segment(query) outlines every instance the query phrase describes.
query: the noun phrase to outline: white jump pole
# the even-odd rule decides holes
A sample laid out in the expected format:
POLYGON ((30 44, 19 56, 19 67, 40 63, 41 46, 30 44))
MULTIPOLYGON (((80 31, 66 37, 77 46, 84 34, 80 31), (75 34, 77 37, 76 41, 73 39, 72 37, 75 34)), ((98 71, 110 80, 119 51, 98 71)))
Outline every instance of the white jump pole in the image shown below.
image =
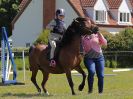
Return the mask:
POLYGON ((25 53, 23 49, 22 53, 23 65, 23 74, 24 72, 23 76, 24 76, 23 80, 25 81, 25 57, 24 53, 25 53))
POLYGON ((5 73, 6 71, 5 75, 5 79, 8 80, 9 80, 9 66, 10 68, 9 63, 9 52, 7 50, 7 54, 6 58, 7 56, 6 65, 6 69, 5 73))
POLYGON ((118 72, 129 71, 133 70, 133 68, 128 68, 124 69, 116 69, 112 71, 114 72, 118 72))
MULTIPOLYGON (((8 71, 7 76, 7 80, 9 80, 9 78, 10 74, 14 74, 13 73, 11 70, 11 66, 12 68, 11 62, 9 60, 9 53, 8 51, 7 57, 7 61, 8 71)), ((14 58, 14 53, 12 53, 12 57, 14 58)))

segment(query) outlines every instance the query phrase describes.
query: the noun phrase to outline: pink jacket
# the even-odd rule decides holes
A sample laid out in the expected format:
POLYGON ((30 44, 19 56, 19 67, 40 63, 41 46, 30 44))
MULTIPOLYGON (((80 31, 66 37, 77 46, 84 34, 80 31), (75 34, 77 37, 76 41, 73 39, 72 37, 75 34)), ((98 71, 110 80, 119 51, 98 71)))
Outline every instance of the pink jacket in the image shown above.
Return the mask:
POLYGON ((86 35, 82 37, 82 43, 85 54, 87 53, 92 49, 99 53, 103 53, 102 52, 101 46, 103 45, 107 45, 107 41, 103 36, 101 33, 97 33, 97 34, 86 35))

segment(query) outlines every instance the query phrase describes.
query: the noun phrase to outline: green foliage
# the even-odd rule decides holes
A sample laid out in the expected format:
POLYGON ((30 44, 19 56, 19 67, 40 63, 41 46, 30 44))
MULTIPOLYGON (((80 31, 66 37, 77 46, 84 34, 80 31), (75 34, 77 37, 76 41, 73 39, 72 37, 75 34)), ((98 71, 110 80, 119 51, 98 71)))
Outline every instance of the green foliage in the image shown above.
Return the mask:
POLYGON ((133 49, 133 29, 131 28, 124 28, 126 29, 117 34, 113 35, 112 34, 107 32, 108 33, 102 32, 103 36, 104 35, 108 42, 108 45, 106 49, 108 51, 120 51, 125 50, 123 51, 127 50, 128 50, 128 51, 133 49))
POLYGON ((100 31, 107 40, 108 43, 107 47, 103 47, 102 49, 104 50, 108 50, 110 46, 109 46, 112 42, 112 40, 114 36, 115 35, 113 35, 110 33, 104 30, 102 30, 100 31))
MULTIPOLYGON (((115 53, 116 50, 116 52, 123 51, 132 51, 133 49, 133 29, 131 28, 125 28, 124 30, 117 34, 113 35, 112 34, 105 31, 101 31, 101 32, 107 40, 108 44, 107 48, 104 50, 109 51, 113 51, 115 53)), ((132 62, 133 64, 132 60, 133 62, 132 58, 132 55, 131 55, 127 53, 124 54, 124 53, 121 54, 120 52, 118 56, 117 62, 113 61, 111 60, 113 59, 107 58, 106 65, 104 65, 108 67, 115 68, 116 66, 119 67, 124 68, 128 67, 132 68, 133 67, 132 62), (108 60, 110 60, 110 63, 109 62, 108 60), (110 66, 108 65, 110 64, 110 66), (122 55, 123 54, 125 55, 122 55)), ((111 54, 112 56, 116 54, 112 54, 111 54)))
MULTIPOLYGON (((8 36, 12 35, 12 30, 11 23, 13 19, 19 10, 18 11, 18 6, 21 1, 22 0, 0 0, 0 35, 1 33, 1 27, 5 26, 6 28, 7 26, 8 34, 9 32, 8 36)), ((1 39, 1 34, 0 36, 0 41, 1 39)))
MULTIPOLYGON (((112 74, 116 75, 114 76, 107 76, 105 75, 104 80, 105 81, 104 86, 103 94, 98 94, 97 77, 94 77, 94 88, 93 93, 92 93, 88 95, 88 91, 87 80, 86 78, 86 84, 82 92, 78 91, 78 87, 82 80, 82 76, 72 74, 73 81, 74 83, 74 87, 76 94, 75 96, 71 95, 71 93, 69 85, 66 79, 66 78, 65 74, 55 74, 57 75, 50 74, 49 78, 46 84, 46 87, 50 95, 47 95, 43 93, 41 94, 38 94, 36 89, 32 82, 31 81, 31 73, 30 71, 26 71, 26 78, 24 82, 23 79, 23 75, 24 75, 23 71, 17 71, 18 74, 17 77, 18 84, 16 85, 11 85, 13 84, 7 85, 3 85, 1 84, 0 88, 1 90, 0 97, 4 99, 43 99, 47 98, 45 99, 133 99, 133 86, 132 88, 133 80, 132 71, 127 72, 123 72, 117 73, 112 72, 113 69, 107 68, 105 68, 105 74, 112 74), (20 84, 22 83, 26 83, 24 85, 20 84)), ((37 82, 40 87, 41 87, 42 78, 42 74, 39 70, 36 79, 37 82)), ((87 70, 83 70, 87 73, 88 73, 87 70)), ((43 90, 41 91, 43 92, 43 90)))
POLYGON ((16 14, 17 14, 18 10, 19 1, 21 0, 0 0, 1 1, 0 6, 0 27, 3 26, 5 26, 9 24, 10 22, 11 24, 11 22, 16 14))
MULTIPOLYGON (((23 62, 22 58, 16 58, 14 59, 15 61, 15 65, 16 63, 17 70, 23 70, 23 62)), ((25 69, 28 70, 29 70, 29 62, 28 57, 25 57, 25 69)))
POLYGON ((117 68, 117 64, 118 66, 117 61, 110 59, 106 59, 105 62, 105 67, 112 68, 117 68))
POLYGON ((127 50, 132 50, 133 48, 133 29, 131 28, 127 28, 123 31, 119 33, 121 34, 119 34, 122 38, 123 36, 123 41, 125 42, 125 46, 123 46, 125 50, 129 49, 127 50))
MULTIPOLYGON (((14 58, 14 59, 16 66, 17 70, 23 70, 23 62, 22 58, 14 58)), ((25 69, 28 70, 29 70, 29 62, 28 57, 25 57, 25 69)), ((1 60, 0 62, 0 68, 1 66, 1 60)), ((0 69, 1 71, 1 67, 0 69)))
POLYGON ((111 65, 110 61, 111 60, 105 60, 105 67, 110 67, 110 63, 111 65))
POLYGON ((44 30, 39 36, 35 42, 33 43, 36 44, 40 43, 47 44, 48 44, 48 36, 50 31, 48 30, 44 30))
POLYGON ((117 66, 117 62, 114 60, 112 60, 110 64, 110 68, 116 68, 117 66))
POLYGON ((83 60, 82 60, 80 64, 82 68, 86 68, 85 67, 83 60))

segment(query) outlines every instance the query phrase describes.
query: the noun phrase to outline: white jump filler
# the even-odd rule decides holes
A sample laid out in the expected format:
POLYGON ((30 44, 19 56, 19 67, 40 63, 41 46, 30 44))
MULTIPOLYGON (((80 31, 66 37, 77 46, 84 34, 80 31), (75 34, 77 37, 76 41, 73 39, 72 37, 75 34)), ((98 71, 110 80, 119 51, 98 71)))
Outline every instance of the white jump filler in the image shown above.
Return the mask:
POLYGON ((2 66, 1 65, 2 69, 2 83, 5 84, 16 83, 17 82, 16 77, 17 77, 16 66, 15 62, 14 62, 12 50, 11 50, 9 41, 8 40, 7 32, 5 27, 2 27, 2 37, 1 44, 2 48, 1 55, 1 60, 2 64, 1 62, 2 66), (12 73, 13 73, 13 80, 9 80, 9 75, 12 73), (11 72, 11 68, 13 71, 13 72, 11 72))

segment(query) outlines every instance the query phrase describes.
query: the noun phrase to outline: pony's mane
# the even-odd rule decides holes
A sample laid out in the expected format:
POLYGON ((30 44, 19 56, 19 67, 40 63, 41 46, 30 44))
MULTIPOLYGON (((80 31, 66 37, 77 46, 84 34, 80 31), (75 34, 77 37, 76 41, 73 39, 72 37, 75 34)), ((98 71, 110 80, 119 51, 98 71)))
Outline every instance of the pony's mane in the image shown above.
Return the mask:
POLYGON ((70 25, 67 29, 63 36, 61 43, 62 46, 65 46, 69 44, 73 41, 73 38, 75 35, 76 34, 74 28, 70 25))
POLYGON ((84 31, 85 33, 85 29, 84 26, 85 28, 85 23, 86 19, 84 18, 79 17, 75 19, 74 19, 72 23, 67 29, 63 36, 61 43, 61 46, 65 46, 70 44, 73 40, 73 39, 75 36, 79 36, 83 35, 84 31))

